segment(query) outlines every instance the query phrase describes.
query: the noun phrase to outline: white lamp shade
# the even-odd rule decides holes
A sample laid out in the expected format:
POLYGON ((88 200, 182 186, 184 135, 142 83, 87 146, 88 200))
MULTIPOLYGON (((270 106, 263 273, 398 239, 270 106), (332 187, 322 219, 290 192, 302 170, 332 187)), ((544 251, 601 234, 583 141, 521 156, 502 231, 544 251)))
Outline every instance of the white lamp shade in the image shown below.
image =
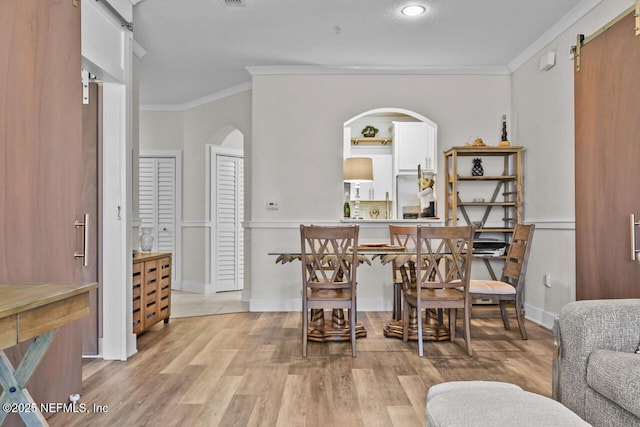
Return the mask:
POLYGON ((362 182, 373 181, 373 167, 371 158, 363 157, 353 157, 344 159, 344 182, 362 182))

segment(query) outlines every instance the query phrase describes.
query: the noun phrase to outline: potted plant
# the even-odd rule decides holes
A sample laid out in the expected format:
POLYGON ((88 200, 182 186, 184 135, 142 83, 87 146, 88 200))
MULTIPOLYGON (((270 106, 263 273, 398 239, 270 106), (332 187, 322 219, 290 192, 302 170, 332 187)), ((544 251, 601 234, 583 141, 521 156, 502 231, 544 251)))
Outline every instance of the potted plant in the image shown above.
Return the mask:
POLYGON ((361 132, 364 138, 365 137, 375 137, 379 130, 373 126, 369 125, 368 125, 364 127, 361 132))

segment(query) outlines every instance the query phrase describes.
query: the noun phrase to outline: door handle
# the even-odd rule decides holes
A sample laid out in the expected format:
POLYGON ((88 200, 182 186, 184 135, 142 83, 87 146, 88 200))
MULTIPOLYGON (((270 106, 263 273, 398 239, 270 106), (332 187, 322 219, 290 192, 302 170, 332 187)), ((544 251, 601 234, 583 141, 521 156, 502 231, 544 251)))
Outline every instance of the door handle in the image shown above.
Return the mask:
POLYGON ((88 256, 87 252, 89 245, 89 214, 85 213, 83 216, 83 221, 76 220, 74 224, 76 229, 83 227, 83 245, 81 253, 77 252, 73 253, 75 258, 83 258, 83 265, 84 267, 88 266, 88 256))
POLYGON ((635 221, 635 215, 630 213, 630 234, 631 260, 634 261, 639 260, 637 255, 640 251, 636 247, 636 238, 635 227, 640 226, 640 222, 635 221))

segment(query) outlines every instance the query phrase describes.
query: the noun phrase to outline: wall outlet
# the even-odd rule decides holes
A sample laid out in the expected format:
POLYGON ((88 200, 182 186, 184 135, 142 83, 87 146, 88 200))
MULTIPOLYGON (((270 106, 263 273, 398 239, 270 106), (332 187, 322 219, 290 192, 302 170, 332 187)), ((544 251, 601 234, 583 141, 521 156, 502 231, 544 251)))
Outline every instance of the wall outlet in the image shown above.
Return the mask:
POLYGON ((274 201, 267 201, 266 206, 267 209, 270 210, 278 210, 279 208, 278 202, 274 201))
POLYGON ((543 276, 543 283, 547 288, 551 288, 552 287, 551 274, 549 273, 545 273, 543 276))

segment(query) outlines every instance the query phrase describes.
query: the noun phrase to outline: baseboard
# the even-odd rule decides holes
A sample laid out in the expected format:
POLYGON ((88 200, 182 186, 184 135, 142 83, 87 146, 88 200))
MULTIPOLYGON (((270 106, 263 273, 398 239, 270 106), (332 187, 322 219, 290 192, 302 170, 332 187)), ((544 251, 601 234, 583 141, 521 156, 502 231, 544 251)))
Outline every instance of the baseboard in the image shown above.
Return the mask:
POLYGON ((300 311, 302 307, 301 300, 300 298, 277 299, 269 298, 249 298, 249 312, 291 312, 300 311))
POLYGON ((181 291, 201 294, 206 295, 210 295, 216 293, 213 284, 209 283, 204 283, 185 281, 181 281, 181 291))
MULTIPOLYGON (((249 312, 296 312, 301 310, 302 303, 300 298, 279 299, 271 298, 249 298, 249 312)), ((376 298, 358 298, 358 311, 392 311, 391 300, 386 305, 383 300, 376 298)))
POLYGON ((551 313, 525 303, 525 318, 546 328, 552 330, 554 323, 557 314, 551 313))
MULTIPOLYGON (((249 298, 249 312, 298 312, 301 308, 301 300, 298 298, 279 299, 273 298, 249 298)), ((526 319, 546 328, 552 330, 556 314, 544 311, 530 305, 525 304, 525 315, 526 319)), ((392 309, 390 300, 386 305, 384 300, 374 298, 370 299, 363 298, 358 300, 358 311, 391 311, 392 309)), ((245 296, 246 289, 243 293, 243 299, 245 296)), ((500 316, 498 310, 496 316, 500 316)))

